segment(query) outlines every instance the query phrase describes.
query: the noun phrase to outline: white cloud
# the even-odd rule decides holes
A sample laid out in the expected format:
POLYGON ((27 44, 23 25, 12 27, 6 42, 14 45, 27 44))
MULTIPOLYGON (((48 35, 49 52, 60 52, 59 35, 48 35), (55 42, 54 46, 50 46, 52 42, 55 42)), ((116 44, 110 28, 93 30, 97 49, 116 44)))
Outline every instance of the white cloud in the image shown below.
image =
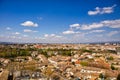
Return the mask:
POLYGON ((45 34, 44 37, 47 38, 52 38, 50 37, 55 38, 59 38, 63 37, 55 34, 45 34))
POLYGON ((120 28, 120 19, 115 19, 117 20, 108 20, 102 21, 98 23, 86 24, 81 25, 80 28, 82 30, 89 30, 103 27, 116 28, 120 28))
POLYGON ((99 7, 97 7, 96 6, 95 11, 88 11, 88 15, 95 15, 99 13, 100 13, 99 7))
POLYGON ((80 27, 80 24, 76 23, 77 24, 71 24, 70 27, 73 28, 75 27, 76 28, 80 27))
POLYGON ((62 38, 63 36, 56 35, 57 38, 62 38))
POLYGON ((63 34, 74 34, 75 32, 71 30, 66 30, 68 31, 64 31, 63 34))
POLYGON ((49 35, 52 37, 57 36, 54 34, 49 35))
POLYGON ((25 29, 22 31, 27 32, 31 32, 33 31, 29 29, 25 29))
POLYGON ((55 34, 51 34, 49 36, 51 37, 60 38, 63 37, 55 34))
POLYGON ((50 35, 46 34, 45 33, 44 37, 48 37, 50 35))
POLYGON ((38 24, 31 21, 26 21, 20 24, 23 26, 34 27, 38 27, 38 24))
POLYGON ((11 30, 11 28, 10 27, 6 27, 6 30, 11 30))
POLYGON ((102 21, 101 23, 105 26, 107 26, 111 28, 120 28, 120 19, 116 19, 118 20, 110 20, 102 21))
POLYGON ((98 28, 103 27, 103 24, 99 23, 91 23, 93 24, 86 25, 82 25, 81 28, 83 30, 88 30, 98 28))
POLYGON ((102 8, 96 7, 94 11, 88 11, 88 15, 92 15, 103 14, 109 14, 113 12, 114 11, 114 7, 117 5, 114 5, 110 7, 104 7, 102 8))
POLYGON ((104 30, 93 30, 88 33, 100 33, 106 31, 104 30))
POLYGON ((74 34, 78 34, 82 32, 76 31, 76 32, 72 30, 66 30, 68 31, 63 31, 62 34, 67 34, 65 35, 74 34))
POLYGON ((22 31, 27 32, 39 32, 37 31, 36 31, 28 29, 25 29, 22 31))
POLYGON ((16 32, 11 34, 18 35, 21 33, 17 32, 16 32))
POLYGON ((58 35, 53 34, 48 35, 51 37, 59 38, 63 37, 58 35))
POLYGON ((28 37, 28 35, 23 35, 23 37, 28 37))
POLYGON ((112 32, 108 33, 108 36, 112 36, 119 33, 119 31, 110 31, 112 32))

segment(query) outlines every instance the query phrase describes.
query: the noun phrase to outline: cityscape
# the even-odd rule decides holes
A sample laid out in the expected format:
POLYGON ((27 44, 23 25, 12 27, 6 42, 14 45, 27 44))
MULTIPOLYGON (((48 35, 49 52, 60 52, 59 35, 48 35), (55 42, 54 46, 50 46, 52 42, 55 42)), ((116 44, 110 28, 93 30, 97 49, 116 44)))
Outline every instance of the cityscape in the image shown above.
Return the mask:
POLYGON ((0 45, 0 57, 1 55, 0 62, 1 71, 0 74, 0 80, 120 80, 116 78, 119 76, 120 78, 120 42, 118 43, 108 43, 96 44, 98 43, 92 44, 5 44, 5 43, 0 45))
POLYGON ((79 0, 0 0, 0 80, 120 80, 120 0, 89 0, 85 1, 79 0))

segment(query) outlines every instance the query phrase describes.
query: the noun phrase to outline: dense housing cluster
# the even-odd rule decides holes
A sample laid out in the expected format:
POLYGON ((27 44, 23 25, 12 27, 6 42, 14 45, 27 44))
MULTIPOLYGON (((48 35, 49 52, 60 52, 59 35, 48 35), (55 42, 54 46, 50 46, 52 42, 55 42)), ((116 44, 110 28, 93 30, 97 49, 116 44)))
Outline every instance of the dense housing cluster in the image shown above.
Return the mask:
POLYGON ((4 79, 5 80, 104 80, 117 80, 118 77, 119 79, 120 69, 120 45, 119 43, 115 44, 103 43, 105 44, 1 44, 0 47, 0 80, 4 79))

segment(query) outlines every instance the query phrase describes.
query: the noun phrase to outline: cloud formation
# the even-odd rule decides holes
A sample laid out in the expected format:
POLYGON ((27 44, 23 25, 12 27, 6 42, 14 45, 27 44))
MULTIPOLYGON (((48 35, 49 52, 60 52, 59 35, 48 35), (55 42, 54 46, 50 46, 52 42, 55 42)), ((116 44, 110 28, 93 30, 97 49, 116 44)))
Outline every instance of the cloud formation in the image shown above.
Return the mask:
POLYGON ((108 33, 109 38, 110 37, 114 35, 119 33, 119 31, 110 31, 112 32, 108 33))
POLYGON ((101 22, 101 24, 104 24, 102 25, 107 26, 111 28, 120 28, 120 19, 115 19, 117 20, 106 20, 101 22))
POLYGON ((74 34, 75 32, 71 30, 66 30, 68 31, 64 31, 63 34, 74 34))
POLYGON ((6 30, 11 30, 11 28, 10 27, 6 27, 6 30))
POLYGON ((88 30, 100 28, 104 27, 115 28, 120 28, 120 19, 115 19, 117 20, 105 20, 100 22, 96 22, 89 24, 72 24, 70 27, 70 29, 72 28, 73 29, 72 30, 68 30, 69 31, 64 31, 63 34, 72 34, 76 32, 73 31, 74 28, 73 27, 75 27, 76 30, 77 29, 84 30, 88 30))
POLYGON ((80 24, 76 23, 77 24, 71 24, 70 27, 72 28, 76 27, 74 28, 79 27, 80 27, 80 24))
POLYGON ((28 37, 28 35, 23 35, 23 37, 28 37))
POLYGON ((106 31, 104 30, 93 30, 88 33, 100 33, 106 31))
POLYGON ((82 30, 88 30, 98 28, 103 27, 103 24, 99 23, 93 23, 88 25, 86 24, 83 25, 79 28, 82 30))
POLYGON ((34 27, 38 27, 38 24, 31 21, 26 21, 20 24, 23 26, 34 27))
MULTIPOLYGON (((106 20, 98 22, 94 22, 90 24, 82 24, 76 23, 78 24, 72 24, 70 25, 68 30, 62 32, 62 33, 68 42, 77 42, 81 41, 85 42, 98 41, 97 37, 98 39, 99 37, 99 41, 108 41, 108 39, 111 39, 111 35, 113 37, 114 37, 113 35, 119 36, 118 35, 120 32, 118 31, 111 31, 111 32, 106 30, 105 27, 108 28, 118 28, 116 29, 120 28, 120 19, 116 19, 114 20, 106 20), (90 34, 94 33, 93 34, 93 35, 90 34), (95 40, 93 39, 96 38, 95 40), (107 32, 109 33, 106 33, 107 32)), ((114 38, 113 40, 117 40, 116 41, 120 39, 118 38, 114 38)), ((111 40, 109 40, 111 41, 113 41, 111 40)))
POLYGON ((80 28, 82 30, 88 30, 95 29, 103 27, 116 28, 120 28, 120 19, 115 19, 117 20, 108 20, 102 21, 98 23, 86 24, 81 25, 80 28))
POLYGON ((25 29, 22 31, 27 32, 37 32, 39 31, 35 31, 30 29, 25 29))
POLYGON ((19 35, 21 33, 18 32, 16 32, 12 34, 16 35, 19 35))
POLYGON ((109 7, 104 7, 102 8, 96 7, 94 11, 88 11, 88 15, 92 15, 103 14, 109 14, 113 12, 114 12, 114 8, 116 5, 115 3, 113 6, 109 7))
POLYGON ((63 37, 55 34, 45 34, 44 37, 47 38, 53 37, 55 38, 59 38, 63 37))

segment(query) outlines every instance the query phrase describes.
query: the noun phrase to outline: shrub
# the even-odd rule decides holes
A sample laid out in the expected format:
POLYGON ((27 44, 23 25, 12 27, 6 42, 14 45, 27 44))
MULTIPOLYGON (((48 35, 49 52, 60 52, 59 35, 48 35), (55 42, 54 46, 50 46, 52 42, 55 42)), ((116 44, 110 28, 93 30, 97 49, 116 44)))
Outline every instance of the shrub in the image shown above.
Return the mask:
POLYGON ((88 66, 88 62, 84 61, 83 61, 79 63, 83 66, 88 66))

